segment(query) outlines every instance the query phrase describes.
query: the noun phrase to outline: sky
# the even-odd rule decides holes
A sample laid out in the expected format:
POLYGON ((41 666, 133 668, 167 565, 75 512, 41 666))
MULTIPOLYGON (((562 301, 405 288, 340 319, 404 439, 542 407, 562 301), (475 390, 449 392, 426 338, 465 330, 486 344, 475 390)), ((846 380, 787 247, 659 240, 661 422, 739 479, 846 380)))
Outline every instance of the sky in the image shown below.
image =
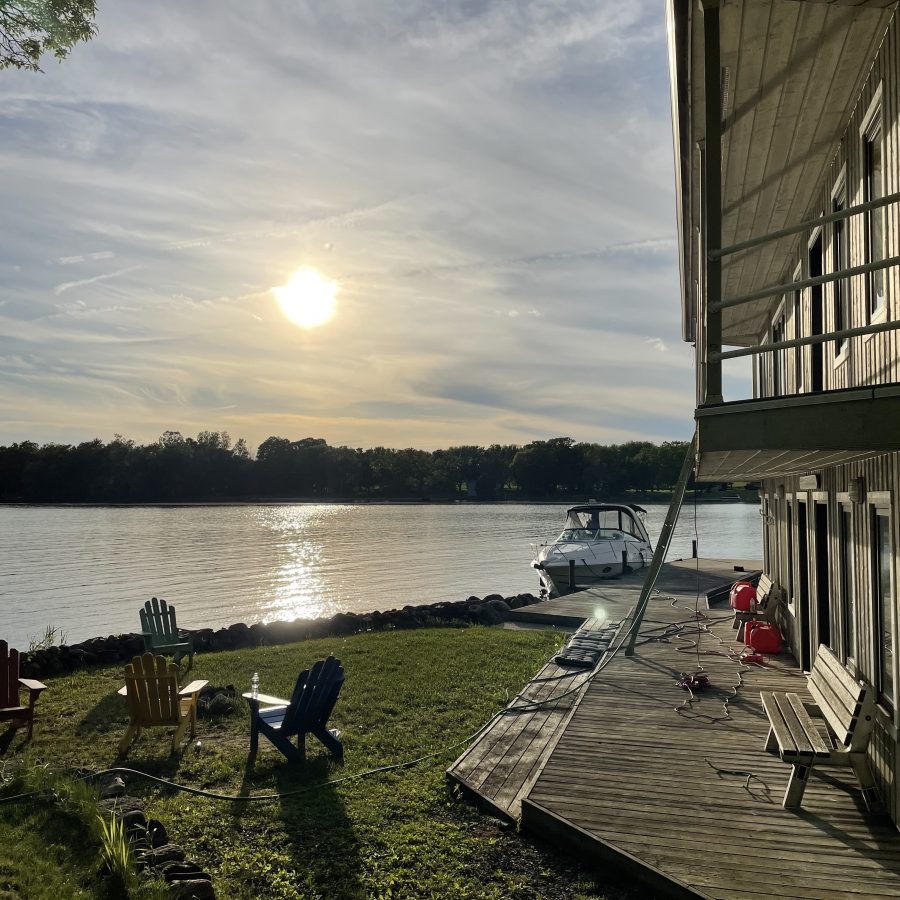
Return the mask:
POLYGON ((98 35, 61 63, 47 58, 44 74, 0 70, 0 165, 4 186, 0 263, 0 445, 22 440, 69 443, 121 434, 144 443, 167 431, 225 430, 255 447, 268 436, 325 438, 331 445, 439 448, 458 444, 523 443, 558 436, 605 443, 689 438, 694 400, 693 350, 681 341, 672 145, 663 2, 450 2, 276 2, 99 0, 98 35), (272 291, 304 266, 337 283, 335 316, 317 328, 302 329, 285 318, 272 291))

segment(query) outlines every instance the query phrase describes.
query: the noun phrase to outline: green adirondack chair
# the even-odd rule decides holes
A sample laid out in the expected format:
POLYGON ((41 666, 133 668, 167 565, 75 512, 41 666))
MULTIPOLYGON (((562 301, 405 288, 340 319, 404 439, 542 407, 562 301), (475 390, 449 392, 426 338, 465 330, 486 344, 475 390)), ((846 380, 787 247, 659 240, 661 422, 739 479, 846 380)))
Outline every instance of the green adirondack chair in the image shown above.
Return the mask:
POLYGON ((28 729, 26 739, 30 740, 32 736, 35 704, 41 692, 46 689, 45 685, 35 680, 19 678, 19 651, 8 647, 7 642, 0 640, 0 721, 9 721, 12 732, 26 725, 28 729), (22 688, 27 689, 29 693, 27 706, 21 704, 20 692, 22 688))
POLYGON ((258 738, 261 732, 291 762, 305 761, 305 737, 308 733, 317 737, 336 759, 343 760, 343 747, 335 730, 327 728, 327 721, 334 707, 344 681, 344 670, 339 661, 330 655, 327 659, 317 662, 311 668, 300 673, 290 701, 264 695, 242 694, 251 706, 251 729, 250 754, 254 757, 258 748, 258 738), (297 737, 297 747, 292 744, 290 738, 297 737))
POLYGON ((153 597, 140 611, 141 628, 146 652, 173 655, 175 663, 179 663, 184 655, 188 655, 188 667, 192 668, 194 651, 192 632, 177 628, 175 608, 165 601, 153 597))

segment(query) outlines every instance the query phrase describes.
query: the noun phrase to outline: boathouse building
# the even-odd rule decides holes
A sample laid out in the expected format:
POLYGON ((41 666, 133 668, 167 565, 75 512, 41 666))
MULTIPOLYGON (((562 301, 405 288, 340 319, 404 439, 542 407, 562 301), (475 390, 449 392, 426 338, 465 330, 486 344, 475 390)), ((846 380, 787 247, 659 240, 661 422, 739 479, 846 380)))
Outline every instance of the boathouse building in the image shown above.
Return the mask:
POLYGON ((900 511, 900 90, 900 23, 896 4, 880 0, 669 0, 667 7, 674 129, 684 339, 695 344, 697 365, 696 476, 701 481, 759 483, 766 573, 784 590, 778 621, 802 669, 810 669, 820 643, 831 647, 851 673, 876 687, 877 721, 869 752, 881 799, 895 823, 900 823, 900 672, 898 666, 900 511), (738 393, 746 379, 731 377, 731 360, 747 356, 752 362, 752 397, 738 393))

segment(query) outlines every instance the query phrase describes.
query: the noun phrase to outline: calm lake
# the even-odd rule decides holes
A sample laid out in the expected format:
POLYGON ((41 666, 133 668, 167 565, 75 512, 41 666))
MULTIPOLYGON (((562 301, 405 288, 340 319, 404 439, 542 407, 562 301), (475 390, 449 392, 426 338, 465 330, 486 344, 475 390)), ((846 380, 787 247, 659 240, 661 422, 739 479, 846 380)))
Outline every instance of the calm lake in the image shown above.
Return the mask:
MULTIPOLYGON (((93 636, 139 630, 137 609, 154 594, 175 604, 182 627, 217 627, 237 622, 329 616, 339 611, 367 611, 495 593, 538 592, 538 577, 530 567, 532 544, 555 538, 564 524, 564 507, 544 504, 370 505, 271 505, 136 507, 0 507, 0 636, 21 648, 49 624, 63 629, 70 643, 93 636)), ((758 506, 740 503, 705 503, 695 507, 700 557, 761 558, 762 542, 758 506)), ((690 556, 694 533, 694 507, 686 502, 668 557, 690 556)), ((648 505, 647 525, 654 541, 665 517, 666 505, 648 505)))

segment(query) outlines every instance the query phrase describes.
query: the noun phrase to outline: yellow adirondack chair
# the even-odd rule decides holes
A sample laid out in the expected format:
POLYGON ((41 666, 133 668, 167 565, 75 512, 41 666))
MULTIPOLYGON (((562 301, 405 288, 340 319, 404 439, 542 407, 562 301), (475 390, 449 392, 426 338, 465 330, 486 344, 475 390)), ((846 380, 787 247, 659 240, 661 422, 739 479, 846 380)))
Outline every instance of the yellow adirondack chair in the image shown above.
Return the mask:
POLYGON ((173 754, 189 726, 191 738, 195 735, 196 724, 197 701, 199 693, 208 682, 204 680, 196 680, 179 690, 178 683, 180 671, 177 665, 151 653, 136 656, 125 668, 125 685, 117 692, 126 698, 129 716, 129 723, 125 734, 119 745, 119 755, 124 755, 143 727, 176 726, 171 745, 173 754))

